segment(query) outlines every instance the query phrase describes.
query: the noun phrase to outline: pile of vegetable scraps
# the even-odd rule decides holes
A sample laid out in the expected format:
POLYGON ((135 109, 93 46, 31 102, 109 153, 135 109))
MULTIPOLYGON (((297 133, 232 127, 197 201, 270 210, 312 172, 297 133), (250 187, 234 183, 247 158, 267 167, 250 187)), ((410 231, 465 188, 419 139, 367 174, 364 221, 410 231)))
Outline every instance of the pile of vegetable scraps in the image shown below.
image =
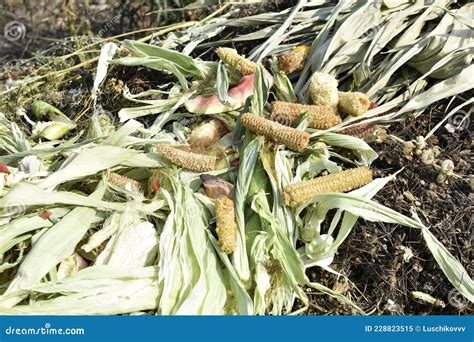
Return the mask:
MULTIPOLYGON (((396 28, 407 26, 399 11, 343 0, 330 11, 302 0, 271 27, 275 31, 247 57, 222 43, 212 49, 216 56, 208 59, 190 56, 193 49, 220 29, 219 16, 196 32, 189 29, 158 44, 129 40, 102 44, 91 95, 91 113, 75 121, 47 100, 36 99, 20 112, 21 124, 9 114, 0 112, 0 314, 97 315, 132 314, 191 315, 274 315, 303 313, 309 307, 308 290, 336 298, 349 313, 368 314, 366 302, 354 302, 352 297, 308 279, 308 268, 342 279, 347 278, 332 267, 336 254, 356 224, 363 224, 363 220, 398 225, 418 230, 442 273, 463 296, 474 302, 474 285, 463 266, 437 239, 414 211, 410 218, 371 199, 397 175, 382 177, 371 165, 378 156, 369 143, 386 135, 383 125, 407 112, 416 111, 439 99, 441 86, 462 93, 473 65, 461 65, 462 48, 456 48, 457 73, 452 68, 428 91, 423 75, 405 92, 406 79, 389 88, 392 54, 372 71, 373 56, 382 53, 376 39, 395 40, 396 28), (126 87, 120 90, 130 106, 113 113, 104 110, 100 101, 107 79, 115 68, 145 69, 169 83, 159 82, 156 88, 133 93, 126 87), (363 25, 352 30, 351 22, 362 13, 379 25, 387 16, 399 18, 400 24, 371 36, 363 36, 363 25), (318 31, 297 45, 282 43, 307 28, 318 31), (356 37, 340 36, 349 26, 356 37), (327 34, 337 20, 334 33, 327 34), (323 18, 326 24, 314 26, 323 18)), ((441 5, 426 9, 407 1, 403 8, 422 17, 423 11, 436 11, 441 5)), ((438 58, 437 71, 449 64, 448 52, 438 58)), ((398 54, 406 46, 400 43, 391 53, 398 54)), ((424 40, 416 42, 419 53, 424 40)))

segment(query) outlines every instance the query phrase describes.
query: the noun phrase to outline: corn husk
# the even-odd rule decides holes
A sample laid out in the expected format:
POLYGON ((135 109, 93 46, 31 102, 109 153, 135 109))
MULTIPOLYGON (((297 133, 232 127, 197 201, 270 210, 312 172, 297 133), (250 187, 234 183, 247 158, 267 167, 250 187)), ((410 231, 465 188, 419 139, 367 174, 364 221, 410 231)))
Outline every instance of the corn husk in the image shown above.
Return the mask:
POLYGON ((62 137, 71 130, 75 128, 76 124, 72 121, 57 108, 43 101, 36 100, 31 104, 31 109, 35 116, 38 120, 42 119, 44 116, 48 116, 51 121, 45 122, 41 121, 37 122, 33 130, 32 134, 51 140, 56 140, 62 137))

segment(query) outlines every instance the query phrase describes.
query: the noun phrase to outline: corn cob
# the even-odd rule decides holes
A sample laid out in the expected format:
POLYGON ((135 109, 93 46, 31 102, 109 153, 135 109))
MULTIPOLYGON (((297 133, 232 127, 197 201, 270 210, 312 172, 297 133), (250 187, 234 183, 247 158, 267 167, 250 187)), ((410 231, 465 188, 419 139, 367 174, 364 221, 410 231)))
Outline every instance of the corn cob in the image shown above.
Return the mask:
POLYGON ((372 123, 362 123, 362 124, 353 127, 342 129, 339 133, 352 136, 362 139, 375 131, 376 127, 376 125, 372 123))
POLYGON ((337 173, 315 178, 315 179, 304 181, 288 185, 284 189, 284 200, 286 206, 295 207, 305 202, 318 193, 329 192, 346 192, 360 187, 368 183, 372 180, 372 171, 366 166, 348 170, 337 173))
POLYGON ((158 153, 167 159, 172 163, 179 166, 195 171, 200 172, 204 172, 214 170, 216 166, 216 157, 213 156, 203 155, 185 151, 165 145, 158 145, 156 149, 158 153))
POLYGON ((143 188, 141 184, 137 181, 121 175, 114 172, 113 172, 111 173, 110 173, 108 178, 108 182, 116 186, 125 190, 137 192, 143 192, 143 188))
POLYGON ((235 217, 234 202, 227 197, 222 197, 216 200, 215 210, 216 214, 216 231, 218 238, 218 244, 221 248, 226 254, 230 254, 235 251, 236 245, 236 236, 237 226, 235 221, 235 217))
POLYGON ((338 83, 336 79, 331 75, 319 72, 315 72, 311 77, 310 81, 309 90, 310 95, 314 105, 326 105, 332 108, 337 109, 338 101, 338 83))
POLYGON ((221 47, 216 49, 217 54, 222 61, 238 70, 243 76, 247 75, 254 74, 256 70, 256 63, 253 62, 238 54, 236 50, 229 48, 223 48, 221 47))
POLYGON ((365 94, 358 92, 339 92, 339 96, 338 109, 343 112, 349 115, 354 116, 359 116, 363 114, 368 110, 370 106, 370 102, 368 98, 365 94))
POLYGON ((281 73, 285 74, 289 74, 295 71, 300 70, 304 67, 306 57, 307 57, 311 49, 311 46, 305 45, 302 45, 295 47, 290 51, 285 53, 279 57, 278 62, 278 68, 281 73))
POLYGON ((278 101, 274 101, 272 105, 271 119, 280 123, 287 125, 291 125, 298 117, 304 113, 309 113, 311 120, 309 126, 316 129, 327 129, 341 123, 341 117, 330 107, 326 106, 308 105, 278 101))
POLYGON ((290 127, 285 126, 263 118, 251 113, 246 113, 242 115, 241 120, 242 125, 251 131, 259 135, 262 135, 279 144, 283 144, 290 149, 301 152, 305 149, 309 142, 310 136, 309 134, 290 127))
POLYGON ((223 122, 215 119, 211 119, 213 120, 205 121, 195 126, 194 126, 188 138, 188 142, 190 145, 193 152, 199 152, 207 148, 218 141, 222 137, 226 131, 226 128, 223 122))

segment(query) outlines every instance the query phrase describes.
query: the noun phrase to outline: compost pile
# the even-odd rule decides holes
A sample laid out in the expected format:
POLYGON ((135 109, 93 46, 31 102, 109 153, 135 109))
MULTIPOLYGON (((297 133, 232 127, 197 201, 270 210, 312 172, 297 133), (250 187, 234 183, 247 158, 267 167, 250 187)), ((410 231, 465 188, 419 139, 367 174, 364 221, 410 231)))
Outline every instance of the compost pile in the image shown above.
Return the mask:
MULTIPOLYGON (((348 313, 371 314, 369 306, 349 291, 330 288, 308 276, 308 270, 351 282, 331 265, 354 226, 376 221, 418 230, 440 272, 465 299, 474 302, 474 283, 467 271, 429 229, 432 223, 413 209, 409 217, 372 199, 404 169, 382 178, 371 165, 379 156, 370 145, 376 141, 398 140, 385 130, 395 122, 422 115, 427 107, 443 99, 451 99, 449 108, 428 134, 402 144, 407 158, 417 156, 437 171, 440 184, 453 178, 472 186, 472 180, 456 174, 451 159, 439 159, 437 150, 426 148, 426 140, 441 127, 453 129, 450 117, 473 106, 474 70, 474 5, 444 0, 428 1, 320 1, 302 1, 280 12, 270 12, 235 18, 240 6, 227 3, 202 20, 168 26, 137 40, 102 38, 54 59, 29 61, 32 71, 7 83, 0 95, 0 314, 207 314, 273 315, 305 313, 309 305, 308 292, 337 299, 348 313), (93 70, 92 88, 86 88, 82 79, 85 72, 93 70), (130 78, 131 73, 151 82, 130 78)), ((444 305, 424 292, 413 292, 413 298, 436 305, 444 305)))

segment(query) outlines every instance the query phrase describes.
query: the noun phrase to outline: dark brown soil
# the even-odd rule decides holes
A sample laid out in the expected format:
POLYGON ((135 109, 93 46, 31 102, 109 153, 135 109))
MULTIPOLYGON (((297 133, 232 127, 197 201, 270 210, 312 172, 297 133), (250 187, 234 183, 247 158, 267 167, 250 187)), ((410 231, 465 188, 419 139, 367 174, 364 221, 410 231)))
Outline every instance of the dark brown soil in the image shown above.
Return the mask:
MULTIPOLYGON (((335 269, 346 275, 360 292, 353 299, 368 311, 373 310, 380 314, 415 314, 419 315, 438 314, 468 314, 473 308, 466 299, 453 297, 453 288, 440 269, 427 248, 419 230, 387 224, 380 224, 359 220, 349 237, 341 247, 333 265, 335 269), (414 301, 410 296, 411 291, 421 291, 441 300, 446 304, 444 308, 414 301), (407 247, 414 254, 410 261, 404 261, 403 255, 407 247), (389 301, 395 302, 389 306, 389 301)), ((427 142, 427 149, 438 145, 442 151, 437 160, 451 159, 455 166, 455 173, 463 179, 449 178, 446 184, 439 185, 436 181, 438 173, 432 166, 423 164, 420 157, 415 155, 411 161, 405 157, 402 143, 391 139, 371 145, 380 155, 373 165, 378 176, 386 176, 404 168, 395 180, 382 189, 374 198, 378 202, 407 216, 411 216, 410 209, 414 209, 425 225, 429 226, 433 233, 441 242, 466 268, 471 277, 474 273, 472 246, 472 203, 473 195, 467 178, 472 174, 471 155, 472 141, 471 126, 466 125, 450 134, 443 126, 427 142)), ((446 104, 442 103, 429 108, 418 118, 409 117, 389 128, 387 132, 407 141, 426 135, 445 115, 446 104)), ((339 302, 320 295, 313 295, 312 314, 330 313, 339 310, 341 314, 351 313, 347 308, 341 308, 339 302)), ((344 282, 332 276, 324 278, 316 268, 309 275, 327 286, 336 289, 344 282)))

